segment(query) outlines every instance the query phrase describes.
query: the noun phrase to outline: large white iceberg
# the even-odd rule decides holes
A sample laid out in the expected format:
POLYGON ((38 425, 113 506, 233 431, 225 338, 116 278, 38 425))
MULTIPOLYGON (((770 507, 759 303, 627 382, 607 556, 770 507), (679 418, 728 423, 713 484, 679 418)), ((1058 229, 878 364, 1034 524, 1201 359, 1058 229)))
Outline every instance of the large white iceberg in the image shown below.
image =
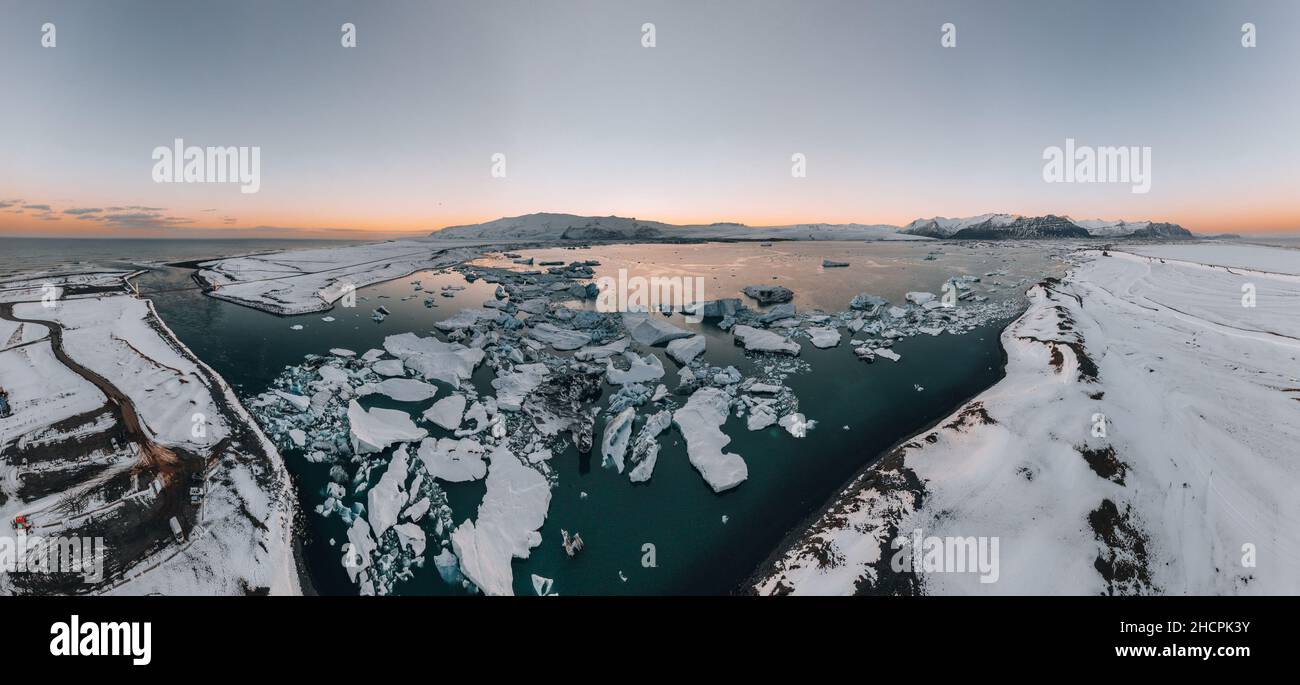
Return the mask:
POLYGON ((801 348, 799 344, 777 333, 767 330, 754 328, 746 325, 738 325, 733 328, 734 337, 741 342, 747 350, 763 352, 774 352, 795 355, 800 354, 801 348))
POLYGON ((675 339, 689 337, 693 334, 678 327, 659 317, 644 313, 623 313, 623 322, 630 335, 639 343, 650 346, 661 345, 675 339))
POLYGON ((715 492, 721 492, 736 486, 747 478, 747 465, 739 455, 721 451, 731 440, 720 428, 725 422, 728 416, 730 400, 727 394, 719 388, 705 387, 692 394, 686 405, 674 412, 673 419, 686 441, 689 460, 715 492))
POLYGON ((447 343, 432 337, 421 338, 412 332, 387 337, 384 342, 384 349, 402 361, 406 366, 427 379, 444 381, 454 388, 459 388, 461 382, 469 380, 475 367, 482 362, 485 354, 483 350, 455 343, 447 343))
POLYGON ((417 451, 417 456, 423 464, 426 472, 432 477, 448 482, 463 482, 481 479, 486 473, 486 465, 483 460, 484 448, 475 440, 468 438, 461 439, 449 438, 428 438, 422 441, 417 451))
POLYGON ((486 490, 475 521, 467 520, 454 530, 451 536, 453 551, 459 560, 462 573, 485 594, 492 596, 513 596, 513 576, 511 564, 513 558, 527 558, 531 550, 541 543, 540 529, 548 512, 551 494, 548 482, 539 472, 525 465, 506 446, 499 446, 488 456, 491 463, 486 483, 486 490))
POLYGON ((390 409, 376 408, 366 411, 354 400, 350 400, 348 409, 349 432, 354 452, 361 454, 380 452, 393 443, 419 440, 427 436, 427 431, 416 426, 407 413, 390 409))

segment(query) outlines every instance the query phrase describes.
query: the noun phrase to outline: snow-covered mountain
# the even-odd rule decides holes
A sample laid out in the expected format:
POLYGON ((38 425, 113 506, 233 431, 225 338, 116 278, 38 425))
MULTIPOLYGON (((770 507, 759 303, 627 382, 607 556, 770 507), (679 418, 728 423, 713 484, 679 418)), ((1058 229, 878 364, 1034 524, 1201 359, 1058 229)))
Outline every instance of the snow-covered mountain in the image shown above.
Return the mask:
POLYGON ((903 228, 902 233, 945 239, 1030 239, 1085 238, 1139 239, 1144 238, 1177 239, 1191 239, 1195 236, 1177 224, 1147 221, 1131 222, 1126 221, 1088 220, 1075 220, 1069 217, 1052 215, 1038 217, 1004 214, 984 214, 978 216, 963 218, 936 217, 929 219, 917 219, 903 228))
POLYGON ((1064 216, 1049 215, 1034 217, 1002 213, 994 213, 962 218, 936 217, 916 220, 905 226, 818 223, 771 226, 753 226, 728 222, 708 224, 676 225, 656 221, 614 216, 596 217, 557 213, 535 213, 474 224, 448 227, 431 233, 430 238, 507 241, 600 240, 630 241, 769 240, 905 240, 934 239, 1083 239, 1090 238, 1127 239, 1131 238, 1194 239, 1190 232, 1175 224, 1146 221, 1075 220, 1064 216))
POLYGON ((654 221, 613 216, 593 217, 554 213, 537 213, 503 218, 479 224, 452 226, 433 232, 430 237, 440 239, 529 240, 635 240, 658 241, 685 240, 916 240, 922 237, 901 233, 898 227, 885 225, 841 224, 800 224, 776 226, 752 226, 736 223, 676 225, 654 221))

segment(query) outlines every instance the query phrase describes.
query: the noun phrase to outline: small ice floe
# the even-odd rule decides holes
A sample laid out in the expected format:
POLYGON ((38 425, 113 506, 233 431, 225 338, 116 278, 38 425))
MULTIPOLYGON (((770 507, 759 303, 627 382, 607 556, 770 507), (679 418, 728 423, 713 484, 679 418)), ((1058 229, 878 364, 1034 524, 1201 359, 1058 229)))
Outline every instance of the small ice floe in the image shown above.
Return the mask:
POLYGON ((418 379, 398 378, 388 378, 376 384, 367 384, 370 392, 365 394, 381 394, 400 402, 418 402, 430 399, 436 395, 437 387, 418 379))
POLYGON ((472 328, 478 325, 481 320, 493 320, 497 318, 498 312, 489 309, 479 308, 466 308, 458 311, 451 316, 441 321, 434 323, 434 327, 445 332, 453 332, 472 328))
POLYGON ((669 393, 667 386, 663 384, 656 385, 656 387, 649 402, 656 403, 667 397, 669 393))
POLYGON ((580 534, 575 532, 571 537, 567 530, 561 529, 562 539, 562 546, 566 554, 572 558, 583 549, 584 544, 580 534))
POLYGON ((333 322, 337 319, 331 316, 325 316, 320 319, 324 322, 333 322))
POLYGON ((585 346, 591 342, 591 337, 588 333, 560 328, 552 324, 543 322, 532 326, 529 331, 530 336, 551 346, 555 349, 561 351, 576 350, 585 346))
POLYGON ((354 452, 362 454, 379 452, 395 442, 408 442, 422 439, 427 436, 427 431, 416 426, 406 412, 380 408, 376 408, 366 411, 354 400, 350 400, 348 408, 349 435, 354 452))
POLYGON ((756 382, 750 385, 747 389, 748 392, 759 394, 778 394, 782 389, 781 385, 756 382))
POLYGON ((901 359, 901 355, 887 348, 876 348, 872 350, 875 355, 897 362, 901 359))
POLYGON ((787 431, 792 436, 798 438, 802 438, 806 437, 808 431, 816 427, 816 420, 809 420, 801 413, 796 412, 783 417, 778 421, 779 425, 787 431))
POLYGON ((683 366, 689 365, 695 358, 704 353, 706 346, 706 338, 702 335, 695 335, 688 338, 680 338, 669 342, 666 348, 667 354, 683 366))
POLYGON ((291 326, 290 325, 291 330, 295 330, 296 331, 305 329, 303 328, 305 327, 301 324, 296 324, 291 326))
POLYGON ((376 322, 381 322, 385 320, 386 314, 377 309, 372 311, 371 319, 376 322))
POLYGON ((295 446, 300 448, 306 445, 306 433, 300 429, 292 429, 287 432, 295 446))
POLYGON ((629 474, 629 481, 634 482, 644 482, 649 480, 653 472, 660 446, 656 437, 671 425, 672 419, 671 411, 663 410, 649 417, 645 424, 632 443, 632 451, 629 460, 632 465, 629 474))
POLYGON ((747 419, 747 429, 751 431, 760 430, 772 425, 777 422, 778 418, 775 412, 769 404, 756 404, 751 410, 747 419))
POLYGON ((798 321, 793 318, 797 316, 797 311, 794 305, 789 303, 785 303, 776 305, 757 318, 761 323, 769 325, 790 326, 797 325, 798 321))
POLYGON ((423 464, 427 473, 432 477, 448 482, 457 483, 478 480, 486 476, 487 466, 483 459, 486 449, 478 442, 469 438, 460 439, 450 438, 426 438, 421 442, 416 454, 423 464))
POLYGON ((380 539, 387 530, 397 523, 400 510, 408 498, 404 490, 409 464, 409 455, 404 445, 396 450, 384 473, 367 494, 367 519, 375 538, 380 539))
POLYGON ((627 350, 628 346, 631 342, 630 338, 626 336, 607 344, 596 346, 588 346, 578 350, 574 354, 574 358, 580 361, 592 361, 601 360, 622 353, 627 350))
POLYGON ((920 392, 924 391, 924 387, 918 384, 914 384, 914 387, 915 391, 920 392))
POLYGON ((303 396, 275 389, 274 394, 288 402, 299 411, 307 411, 310 405, 310 398, 303 396))
POLYGON ((652 316, 646 313, 624 313, 622 319, 625 327, 634 340, 643 345, 652 346, 663 345, 675 339, 691 337, 693 334, 666 321, 661 317, 652 316))
POLYGON ((456 430, 460 427, 468 399, 463 395, 458 393, 441 399, 422 414, 424 419, 444 429, 451 431, 456 430))
POLYGON ((492 386, 498 392, 496 397, 498 406, 501 410, 515 412, 519 411, 526 396, 540 385, 549 376, 549 369, 542 363, 516 365, 513 370, 503 374, 492 380, 492 386))
POLYGON ((469 380, 475 368, 483 361, 485 354, 483 350, 456 343, 443 342, 434 337, 421 338, 413 333, 404 333, 385 338, 384 347, 387 352, 402 360, 407 367, 429 380, 438 380, 448 383, 454 388, 459 388, 461 382, 469 380))
POLYGON ((868 293, 861 293, 853 298, 850 302, 850 308, 854 310, 865 311, 872 316, 878 314, 880 310, 889 304, 887 300, 868 293))
POLYGON ((936 296, 933 293, 917 291, 910 291, 905 294, 905 300, 919 306, 924 305, 934 300, 936 296))
POLYGON ((406 373, 405 367, 400 360, 382 360, 374 363, 371 368, 376 374, 386 377, 404 377, 406 373))
POLYGON ((727 524, 729 520, 729 516, 725 514, 721 516, 721 521, 723 525, 727 524))
POLYGON ((339 357, 348 358, 354 357, 357 355, 354 351, 342 348, 331 348, 329 351, 331 354, 339 357))
POLYGON ((635 416, 635 408, 628 407, 614 417, 608 420, 605 426, 601 444, 602 464, 607 468, 613 466, 618 473, 622 473, 624 468, 624 457, 631 437, 631 433, 635 416))
POLYGON ((543 577, 536 574, 531 574, 531 579, 534 591, 539 596, 552 596, 553 579, 543 577))
POLYGON ((788 302, 793 299, 794 293, 789 288, 779 285, 750 285, 742 288, 742 292, 747 296, 756 300, 760 305, 764 305, 788 302))
POLYGON ((823 349, 835 347, 839 344, 841 337, 840 331, 833 327, 809 327, 807 332, 813 345, 818 348, 823 349))
POLYGON ((622 570, 618 570, 618 576, 621 581, 625 583, 628 582, 628 579, 622 570))
POLYGON ((623 385, 635 383, 644 383, 660 379, 664 376, 664 369, 661 361, 654 354, 646 354, 643 358, 630 350, 622 354, 630 367, 626 370, 621 370, 614 366, 612 359, 606 359, 606 381, 612 385, 623 385))
POLYGON ((746 350, 761 352, 774 352, 792 355, 798 355, 801 350, 799 344, 777 333, 744 325, 736 325, 732 332, 736 339, 740 341, 746 350))

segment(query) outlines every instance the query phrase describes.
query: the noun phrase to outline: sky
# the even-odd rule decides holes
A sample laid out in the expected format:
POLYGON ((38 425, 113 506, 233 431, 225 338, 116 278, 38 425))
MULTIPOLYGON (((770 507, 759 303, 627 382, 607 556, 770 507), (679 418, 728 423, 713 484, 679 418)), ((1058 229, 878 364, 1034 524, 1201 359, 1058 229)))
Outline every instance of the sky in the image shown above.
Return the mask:
POLYGON ((539 211, 628 216, 676 223, 743 222, 751 225, 826 222, 904 224, 916 218, 1002 212, 1175 222, 1201 233, 1300 232, 1300 2, 985 0, 684 0, 665 2, 590 0, 397 0, 366 2, 275 0, 0 0, 0 235, 219 237, 388 237, 539 211), (1150 147, 1150 192, 1134 193, 1128 183, 1048 183, 1043 178, 1044 150, 1070 138, 1080 145, 1150 147), (187 145, 259 148, 260 189, 244 194, 237 183, 155 183, 153 152, 179 138, 187 145), (341 45, 343 23, 356 25, 356 48, 341 45), (1242 24, 1255 24, 1256 47, 1242 47, 1242 24), (945 22, 955 26, 956 46, 941 46, 945 22), (505 177, 493 177, 493 154, 505 155, 505 177), (791 175, 795 153, 807 160, 805 177, 791 175), (42 47, 46 22, 54 24, 55 47, 42 47), (643 46, 645 23, 654 24, 654 47, 643 46))

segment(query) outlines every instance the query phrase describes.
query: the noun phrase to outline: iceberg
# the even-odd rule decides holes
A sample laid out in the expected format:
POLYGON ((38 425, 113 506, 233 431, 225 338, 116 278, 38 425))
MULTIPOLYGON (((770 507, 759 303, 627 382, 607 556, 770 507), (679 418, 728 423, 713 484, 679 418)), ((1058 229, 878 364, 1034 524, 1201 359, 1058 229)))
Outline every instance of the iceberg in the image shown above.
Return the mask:
POLYGON ((689 365, 693 360, 705 351, 706 339, 704 335, 695 335, 688 338, 680 338, 669 342, 666 348, 667 354, 683 366, 689 365))
POLYGON ((607 344, 596 346, 588 346, 578 350, 574 354, 574 358, 580 361, 594 361, 604 359, 626 351, 631 340, 630 338, 626 336, 607 344))
POLYGON ((384 473, 374 487, 369 490, 367 512, 369 525, 376 539, 382 539, 383 534, 397 522, 400 510, 408 498, 404 490, 409 464, 409 455, 404 445, 396 450, 384 473))
POLYGON ((788 302, 793 299, 793 291, 784 286, 776 285, 750 285, 742 288, 742 292, 747 296, 757 300, 760 305, 764 305, 788 302))
POLYGON ((612 359, 607 360, 606 378, 609 384, 616 385, 623 385, 635 383, 644 383, 660 379, 664 376, 664 369, 661 361, 654 354, 646 354, 643 358, 634 352, 628 351, 623 355, 629 364, 629 369, 625 371, 614 367, 612 359))
POLYGON ((420 444, 417 454, 429 476, 448 482, 464 482, 478 480, 485 476, 487 468, 483 460, 484 448, 475 440, 468 438, 459 439, 451 438, 426 438, 420 444))
POLYGON ((370 386, 371 392, 384 395, 394 400, 402 402, 418 402, 430 399, 436 395, 437 387, 420 380, 403 378, 389 378, 381 382, 370 386))
POLYGON ((441 399, 423 413, 422 418, 446 430, 453 431, 459 428, 463 417, 467 401, 464 395, 457 393, 441 399))
POLYGON ((349 433, 353 451, 359 454, 378 453, 393 443, 419 440, 427 436, 427 431, 415 425, 408 414, 401 411, 379 408, 372 409, 368 412, 359 405, 356 400, 350 400, 348 408, 349 433))
POLYGON ((555 349, 561 351, 575 350, 588 345, 591 341, 590 334, 561 328, 549 323, 542 322, 535 325, 530 329, 530 334, 533 338, 546 343, 555 349))
POLYGON ((649 417, 633 442, 630 460, 632 467, 629 473, 629 481, 634 482, 645 482, 651 478, 660 448, 656 437, 672 424, 672 414, 665 409, 649 417))
POLYGON ((646 313, 624 313, 622 318, 625 327, 633 338, 642 345, 653 346, 663 345, 675 339, 690 337, 691 333, 672 324, 660 317, 656 317, 646 313))
POLYGON ((814 346, 821 349, 836 347, 839 343, 841 339, 841 334, 835 327, 809 327, 807 331, 814 346))
POLYGON ((489 456, 490 464, 485 493, 475 521, 466 520, 451 533, 452 549, 459 560, 461 572, 485 594, 491 596, 513 596, 512 558, 528 558, 532 549, 542 542, 538 531, 545 521, 551 497, 549 483, 539 472, 525 465, 506 446, 499 446, 489 456))
POLYGON ((542 363, 517 365, 512 371, 492 380, 492 386, 498 392, 496 397, 498 406, 501 410, 515 412, 519 411, 526 396, 538 387, 549 374, 549 369, 542 363))
POLYGON ((739 455, 721 451, 732 440, 720 428, 727 420, 730 402, 729 396, 721 389, 706 387, 695 392, 683 407, 673 413, 673 422, 686 440, 689 460, 715 492, 721 492, 734 487, 747 478, 747 465, 739 455))
POLYGON ((794 355, 798 355, 801 350, 799 344, 777 333, 744 325, 736 325, 733 330, 733 334, 744 346, 746 350, 762 352, 773 352, 794 355))
POLYGON ((471 378, 473 371, 484 359, 485 351, 456 343, 447 343, 432 337, 421 338, 413 333, 405 333, 385 338, 384 349, 402 361, 404 365, 427 379, 444 381, 454 388, 459 388, 462 381, 467 381, 471 378))
POLYGON ((602 465, 606 467, 614 466, 618 473, 622 473, 624 466, 624 456, 627 450, 631 435, 635 413, 635 407, 628 407, 607 422, 604 429, 601 448, 602 454, 602 465))

